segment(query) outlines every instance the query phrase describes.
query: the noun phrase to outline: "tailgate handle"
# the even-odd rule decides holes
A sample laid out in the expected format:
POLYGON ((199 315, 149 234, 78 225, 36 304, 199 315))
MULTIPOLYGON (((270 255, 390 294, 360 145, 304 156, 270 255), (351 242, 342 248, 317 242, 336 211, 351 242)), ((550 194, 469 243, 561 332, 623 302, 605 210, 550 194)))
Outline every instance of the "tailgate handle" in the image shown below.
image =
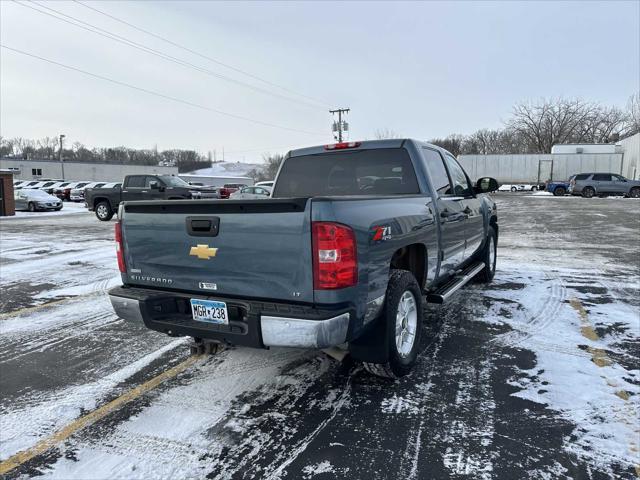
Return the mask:
POLYGON ((191 216, 186 218, 186 226, 188 234, 192 236, 204 236, 213 237, 218 235, 219 229, 219 217, 195 217, 191 216))

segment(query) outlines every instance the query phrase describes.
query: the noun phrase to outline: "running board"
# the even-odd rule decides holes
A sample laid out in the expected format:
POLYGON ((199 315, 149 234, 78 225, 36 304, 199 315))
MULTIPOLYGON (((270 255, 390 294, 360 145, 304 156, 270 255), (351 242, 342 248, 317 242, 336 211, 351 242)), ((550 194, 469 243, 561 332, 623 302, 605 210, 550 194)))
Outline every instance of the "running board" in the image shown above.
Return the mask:
POLYGON ((478 263, 468 267, 458 275, 438 289, 433 293, 427 294, 427 301, 433 303, 440 304, 444 303, 454 294, 467 283, 485 267, 485 263, 478 263))

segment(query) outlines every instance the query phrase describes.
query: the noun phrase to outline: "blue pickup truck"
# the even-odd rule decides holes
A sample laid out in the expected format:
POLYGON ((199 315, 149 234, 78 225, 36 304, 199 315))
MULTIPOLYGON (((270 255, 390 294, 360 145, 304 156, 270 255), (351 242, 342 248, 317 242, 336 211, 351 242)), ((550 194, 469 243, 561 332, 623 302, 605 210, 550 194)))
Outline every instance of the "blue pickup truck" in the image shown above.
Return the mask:
POLYGON ((546 186, 546 190, 556 196, 563 196, 569 192, 571 179, 572 179, 576 176, 572 176, 569 180, 565 181, 554 181, 548 182, 546 186))
POLYGON ((323 348, 342 345, 373 374, 395 378, 409 373, 418 355, 425 302, 443 303, 472 279, 489 282, 495 273, 498 232, 497 208, 487 193, 498 188, 496 180, 485 176, 473 184, 456 159, 446 150, 417 140, 389 140, 341 143, 294 150, 286 155, 275 181, 272 198, 261 200, 126 201, 120 205, 116 230, 118 259, 123 285, 110 290, 111 303, 120 318, 143 323, 149 328, 173 336, 191 336, 198 342, 215 342, 260 348, 277 347, 323 348))

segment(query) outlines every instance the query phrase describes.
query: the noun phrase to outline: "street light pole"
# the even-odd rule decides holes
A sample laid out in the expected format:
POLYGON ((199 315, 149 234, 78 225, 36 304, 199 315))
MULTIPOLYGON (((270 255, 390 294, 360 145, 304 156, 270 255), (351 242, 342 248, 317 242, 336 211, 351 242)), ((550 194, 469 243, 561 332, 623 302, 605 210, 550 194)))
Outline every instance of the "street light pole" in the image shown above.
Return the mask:
POLYGON ((63 180, 65 179, 64 168, 64 163, 62 157, 63 140, 66 136, 64 134, 60 134, 59 139, 59 161, 61 165, 62 179, 63 180))

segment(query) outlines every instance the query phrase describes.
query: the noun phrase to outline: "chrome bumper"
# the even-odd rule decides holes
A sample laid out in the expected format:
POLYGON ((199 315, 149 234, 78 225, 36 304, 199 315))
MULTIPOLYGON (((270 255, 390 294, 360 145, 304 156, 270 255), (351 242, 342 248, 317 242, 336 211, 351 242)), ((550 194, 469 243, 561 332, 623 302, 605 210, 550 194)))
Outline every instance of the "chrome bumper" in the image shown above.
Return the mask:
POLYGON ((325 348, 342 344, 346 341, 350 317, 349 312, 324 320, 313 320, 284 317, 261 316, 262 337, 264 345, 271 346, 305 347, 312 348, 325 348))
MULTIPOLYGON (((312 348, 325 348, 342 344, 346 342, 350 319, 350 313, 343 314, 324 320, 313 320, 298 318, 266 316, 264 315, 260 317, 263 345, 268 346, 299 347, 312 348)), ((134 299, 119 297, 121 296, 110 295, 110 300, 115 312, 120 318, 130 321, 144 323, 139 301, 134 299)))
POLYGON ((140 307, 140 301, 133 299, 125 298, 113 295, 109 295, 112 306, 116 314, 122 319, 132 321, 138 321, 143 324, 143 319, 140 307))

